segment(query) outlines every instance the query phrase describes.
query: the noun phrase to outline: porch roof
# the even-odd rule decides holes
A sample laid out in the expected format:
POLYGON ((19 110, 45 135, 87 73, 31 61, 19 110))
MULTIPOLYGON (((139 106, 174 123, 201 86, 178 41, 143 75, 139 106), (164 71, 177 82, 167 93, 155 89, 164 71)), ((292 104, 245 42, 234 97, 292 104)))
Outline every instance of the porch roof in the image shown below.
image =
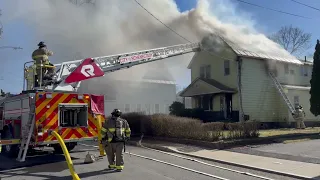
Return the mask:
POLYGON ((211 94, 226 93, 235 93, 236 91, 236 90, 225 85, 213 79, 200 78, 200 77, 196 79, 189 85, 189 86, 180 93, 180 96, 185 97, 191 97, 201 95, 211 94))

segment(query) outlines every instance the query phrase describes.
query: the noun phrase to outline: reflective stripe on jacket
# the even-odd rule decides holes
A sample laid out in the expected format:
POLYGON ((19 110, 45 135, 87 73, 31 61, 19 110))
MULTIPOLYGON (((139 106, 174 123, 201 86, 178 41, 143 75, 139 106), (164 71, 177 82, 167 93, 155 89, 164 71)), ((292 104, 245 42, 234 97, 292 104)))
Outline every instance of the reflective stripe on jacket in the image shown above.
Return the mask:
POLYGON ((45 48, 40 48, 33 51, 32 55, 32 59, 36 61, 35 62, 37 66, 41 65, 41 61, 42 62, 46 65, 50 64, 49 63, 48 58, 48 56, 52 56, 53 54, 53 52, 45 48))
POLYGON ((110 143, 116 134, 116 129, 120 129, 122 135, 123 133, 125 137, 130 137, 131 135, 131 130, 128 123, 125 119, 112 117, 105 123, 101 129, 101 134, 103 139, 107 139, 108 143, 109 141, 110 143), (122 124, 122 127, 119 127, 117 128, 117 124, 120 124, 118 123, 122 124), (122 123, 119 122, 121 121, 122 123))

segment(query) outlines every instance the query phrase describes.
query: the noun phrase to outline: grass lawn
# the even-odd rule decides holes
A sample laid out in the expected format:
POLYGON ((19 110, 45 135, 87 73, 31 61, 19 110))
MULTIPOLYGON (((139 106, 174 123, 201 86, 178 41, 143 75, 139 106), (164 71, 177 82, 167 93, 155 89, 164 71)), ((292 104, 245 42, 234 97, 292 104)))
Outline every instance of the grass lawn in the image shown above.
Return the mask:
POLYGON ((320 133, 320 127, 314 127, 314 128, 298 129, 280 129, 264 130, 260 130, 260 137, 267 137, 280 135, 295 134, 303 134, 316 133, 320 133))

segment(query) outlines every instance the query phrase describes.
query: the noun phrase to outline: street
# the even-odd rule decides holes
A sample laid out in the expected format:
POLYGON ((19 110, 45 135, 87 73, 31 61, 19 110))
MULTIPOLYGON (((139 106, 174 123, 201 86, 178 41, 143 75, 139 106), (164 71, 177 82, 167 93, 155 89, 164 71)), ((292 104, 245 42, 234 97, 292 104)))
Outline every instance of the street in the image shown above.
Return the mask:
POLYGON ((311 163, 320 164, 320 141, 319 139, 317 140, 313 140, 298 142, 291 143, 285 144, 281 143, 277 143, 265 145, 253 146, 241 147, 230 149, 230 151, 243 153, 261 156, 270 157, 289 160, 311 163))
MULTIPOLYGON (((71 154, 76 171, 81 179, 119 179, 123 180, 130 179, 152 180, 173 179, 207 180, 207 179, 242 180, 273 179, 294 179, 277 175, 226 165, 201 160, 202 162, 209 163, 210 165, 183 159, 159 152, 154 151, 132 146, 127 146, 126 150, 132 154, 125 153, 125 167, 123 172, 116 172, 108 170, 108 165, 106 157, 91 164, 83 164, 84 159, 87 152, 97 155, 99 153, 96 147, 92 147, 97 144, 94 142, 86 142, 85 144, 79 145, 77 147, 71 154), (252 173, 253 175, 248 175, 248 173, 252 173)), ((16 162, 0 157, 1 164, 0 167, 0 179, 7 180, 29 180, 52 179, 58 180, 61 179, 72 179, 66 163, 62 155, 54 155, 45 155, 32 157, 28 157, 24 167, 18 167, 16 162)))

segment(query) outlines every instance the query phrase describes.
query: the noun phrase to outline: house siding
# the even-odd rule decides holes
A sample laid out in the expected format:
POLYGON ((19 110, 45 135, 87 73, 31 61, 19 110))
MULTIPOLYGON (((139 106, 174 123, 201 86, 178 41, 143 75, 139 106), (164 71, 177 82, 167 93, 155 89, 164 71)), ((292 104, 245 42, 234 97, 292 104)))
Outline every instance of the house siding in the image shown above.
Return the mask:
POLYGON ((277 63, 275 67, 278 73, 277 74, 277 78, 280 83, 285 84, 301 86, 310 86, 310 82, 312 71, 312 66, 305 64, 306 65, 287 64, 289 71, 290 72, 286 74, 285 71, 285 64, 283 63, 277 63), (307 77, 303 74, 301 74, 301 68, 304 67, 307 73, 307 77), (290 73, 293 72, 294 72, 294 74, 290 73))
MULTIPOLYGON (((291 102, 294 103, 294 96, 298 96, 299 98, 299 103, 303 108, 306 114, 305 121, 316 121, 320 122, 320 117, 315 117, 310 111, 310 103, 309 101, 310 97, 309 90, 303 90, 289 89, 287 95, 291 102)), ((292 122, 294 122, 293 118, 290 114, 289 119, 289 121, 292 122)))
MULTIPOLYGON (((196 54, 193 61, 191 65, 191 83, 200 76, 200 67, 204 65, 211 65, 211 69, 210 74, 211 74, 211 78, 216 80, 225 85, 231 88, 238 89, 237 82, 238 76, 237 72, 238 64, 236 60, 237 56, 228 46, 219 52, 215 52, 215 57, 206 51, 202 51, 196 54), (224 63, 225 59, 230 59, 230 74, 225 76, 224 73, 224 63)), ((232 97, 232 102, 233 110, 238 111, 239 109, 239 97, 237 92, 232 97)), ((220 110, 220 96, 218 95, 213 98, 213 106, 214 110, 220 110)), ((196 98, 192 98, 192 107, 196 109, 196 98)))
POLYGON ((242 86, 242 102, 243 110, 245 115, 249 115, 250 120, 257 120, 261 122, 278 122, 283 120, 287 116, 281 112, 278 110, 283 108, 282 99, 278 93, 271 79, 268 75, 265 67, 265 61, 261 60, 254 59, 248 58, 242 58, 241 78, 242 86))

